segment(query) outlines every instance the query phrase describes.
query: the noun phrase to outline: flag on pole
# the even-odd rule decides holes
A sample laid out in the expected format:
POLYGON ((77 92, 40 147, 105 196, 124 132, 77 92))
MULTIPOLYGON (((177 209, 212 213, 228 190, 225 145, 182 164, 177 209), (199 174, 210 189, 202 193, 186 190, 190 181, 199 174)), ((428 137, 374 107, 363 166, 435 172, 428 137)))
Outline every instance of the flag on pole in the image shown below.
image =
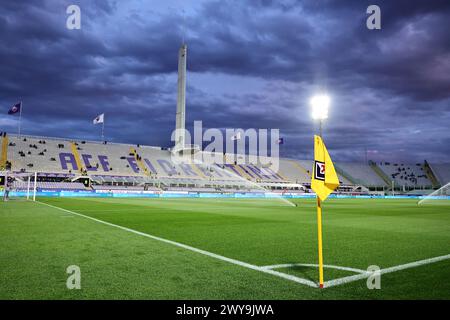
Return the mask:
POLYGON ((317 195, 317 215, 318 237, 318 249, 319 271, 319 287, 324 288, 323 255, 322 232, 322 206, 321 202, 326 200, 329 195, 339 186, 339 180, 332 161, 324 144, 320 136, 314 135, 314 157, 313 172, 311 182, 311 187, 317 195))
POLYGON ((15 104, 9 109, 8 114, 11 115, 18 113, 21 111, 22 103, 23 102, 18 102, 15 104))
POLYGON ((235 135, 231 136, 231 140, 233 141, 240 140, 241 138, 241 132, 237 132, 235 135))
POLYGON ((99 124, 104 123, 104 113, 103 113, 99 115, 93 120, 93 124, 99 124))
POLYGON ((311 187, 320 199, 321 201, 325 201, 330 194, 339 186, 339 179, 337 175, 332 161, 327 150, 325 145, 320 137, 316 135, 314 138, 314 158, 313 173, 311 181, 311 187))

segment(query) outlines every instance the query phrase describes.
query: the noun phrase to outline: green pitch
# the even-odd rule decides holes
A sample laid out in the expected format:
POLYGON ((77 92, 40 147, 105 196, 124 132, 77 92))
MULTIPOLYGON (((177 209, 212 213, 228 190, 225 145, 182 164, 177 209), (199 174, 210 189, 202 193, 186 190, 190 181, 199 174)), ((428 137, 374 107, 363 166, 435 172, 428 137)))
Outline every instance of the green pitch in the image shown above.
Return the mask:
MULTIPOLYGON (((0 203, 0 299, 450 299, 450 260, 446 258, 433 263, 428 263, 381 275, 381 290, 368 290, 365 278, 323 289, 319 289, 259 270, 263 266, 272 266, 267 268, 309 283, 317 282, 318 269, 307 264, 317 264, 317 242, 315 201, 311 200, 295 200, 299 207, 293 207, 280 200, 194 199, 87 199, 49 198, 38 199, 41 203, 13 201, 0 203), (66 289, 66 267, 77 264, 81 271, 81 290, 66 289), (75 215, 72 211, 98 220, 75 215), (150 238, 145 235, 155 236, 163 239, 150 238), (178 244, 189 245, 185 249, 178 244)), ((360 274, 372 264, 384 269, 450 254, 450 204, 435 206, 418 206, 414 200, 382 200, 330 199, 324 203, 324 263, 338 268, 325 268, 325 282, 360 274)))

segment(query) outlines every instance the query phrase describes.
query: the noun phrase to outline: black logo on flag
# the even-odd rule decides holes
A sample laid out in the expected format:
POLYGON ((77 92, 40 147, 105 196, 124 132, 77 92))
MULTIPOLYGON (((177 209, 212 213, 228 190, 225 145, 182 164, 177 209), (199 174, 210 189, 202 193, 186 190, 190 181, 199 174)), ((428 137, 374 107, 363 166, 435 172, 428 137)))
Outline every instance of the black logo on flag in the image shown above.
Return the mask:
POLYGON ((314 178, 318 180, 325 181, 325 163, 323 162, 317 161, 316 160, 314 165, 315 167, 314 174, 314 178))

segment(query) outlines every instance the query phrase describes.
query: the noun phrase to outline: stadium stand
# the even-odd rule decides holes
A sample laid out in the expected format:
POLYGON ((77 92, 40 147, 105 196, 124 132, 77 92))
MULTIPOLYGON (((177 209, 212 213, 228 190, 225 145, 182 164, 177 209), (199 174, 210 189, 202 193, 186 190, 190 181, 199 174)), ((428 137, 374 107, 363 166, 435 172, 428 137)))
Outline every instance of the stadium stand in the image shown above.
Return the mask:
POLYGON ((450 163, 447 163, 443 164, 429 164, 437 178, 441 185, 442 187, 450 182, 450 163))
POLYGON ((160 191, 162 190, 156 187, 133 186, 129 186, 125 185, 121 186, 115 185, 92 185, 92 189, 95 190, 111 190, 111 191, 115 190, 119 190, 138 191, 160 191))
POLYGON ((61 167, 59 162, 55 156, 59 153, 64 153, 71 154, 70 148, 67 143, 58 145, 55 140, 47 144, 45 139, 27 137, 23 137, 9 136, 8 153, 8 159, 12 165, 11 169, 14 171, 37 171, 44 172, 61 173, 66 172, 61 167))
MULTIPOLYGON (((54 189, 61 190, 81 190, 85 189, 84 185, 82 183, 74 182, 37 182, 37 189, 43 189, 50 190, 54 189)), ((27 188, 27 182, 20 181, 16 180, 15 182, 14 180, 13 185, 12 184, 13 189, 22 190, 26 190, 27 188)), ((30 182, 30 189, 34 188, 34 182, 30 182)))
POLYGON ((367 187, 379 187, 386 186, 386 184, 381 177, 377 175, 375 171, 367 164, 357 163, 336 163, 336 169, 340 169, 348 175, 351 176, 355 183, 363 185, 367 187))
POLYGON ((285 159, 280 159, 280 170, 281 174, 289 180, 289 181, 301 184, 309 184, 312 177, 308 174, 306 169, 300 166, 300 164, 296 162, 298 161, 285 159))
POLYGON ((432 183, 428 178, 424 170, 423 164, 418 163, 416 164, 392 163, 386 162, 382 162, 378 164, 378 165, 381 170, 398 186, 413 187, 427 187, 432 188, 432 183))
POLYGON ((8 162, 7 156, 9 141, 9 137, 4 133, 2 133, 1 136, 1 146, 0 165, 0 170, 5 170, 7 166, 7 162, 8 162))
MULTIPOLYGON (((229 190, 251 190, 261 192, 264 188, 280 192, 287 190, 302 192, 309 189, 313 161, 282 158, 274 159, 267 157, 256 160, 252 157, 232 154, 215 154, 216 159, 224 159, 228 162, 223 164, 209 163, 187 163, 183 158, 174 159, 170 151, 159 147, 92 141, 86 141, 43 137, 8 135, 2 134, 2 147, 1 164, 14 172, 39 172, 38 188, 55 189, 89 189, 77 180, 87 176, 92 182, 92 190, 132 190, 139 191, 184 190, 218 192, 232 192, 229 190), (274 165, 279 159, 278 166, 274 165)), ((368 164, 338 162, 336 168, 341 184, 340 191, 349 192, 364 192, 370 190, 388 190, 391 186, 391 180, 395 181, 396 188, 402 187, 407 189, 435 187, 437 179, 441 185, 450 181, 450 164, 431 164, 377 163, 372 162, 368 164)), ((18 181, 17 186, 24 187, 18 181)))
POLYGON ((432 184, 433 186, 433 188, 438 188, 442 185, 441 184, 434 171, 428 162, 428 161, 425 160, 423 164, 424 171, 426 175, 432 184))

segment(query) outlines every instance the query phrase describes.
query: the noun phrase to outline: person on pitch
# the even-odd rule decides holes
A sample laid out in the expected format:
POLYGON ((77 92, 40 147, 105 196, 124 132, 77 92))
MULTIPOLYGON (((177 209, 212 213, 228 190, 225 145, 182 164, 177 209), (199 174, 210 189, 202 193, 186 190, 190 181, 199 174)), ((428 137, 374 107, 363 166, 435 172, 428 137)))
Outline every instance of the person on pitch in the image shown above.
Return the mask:
POLYGON ((6 201, 10 200, 9 199, 10 185, 10 183, 6 183, 4 192, 4 196, 3 200, 6 201))

